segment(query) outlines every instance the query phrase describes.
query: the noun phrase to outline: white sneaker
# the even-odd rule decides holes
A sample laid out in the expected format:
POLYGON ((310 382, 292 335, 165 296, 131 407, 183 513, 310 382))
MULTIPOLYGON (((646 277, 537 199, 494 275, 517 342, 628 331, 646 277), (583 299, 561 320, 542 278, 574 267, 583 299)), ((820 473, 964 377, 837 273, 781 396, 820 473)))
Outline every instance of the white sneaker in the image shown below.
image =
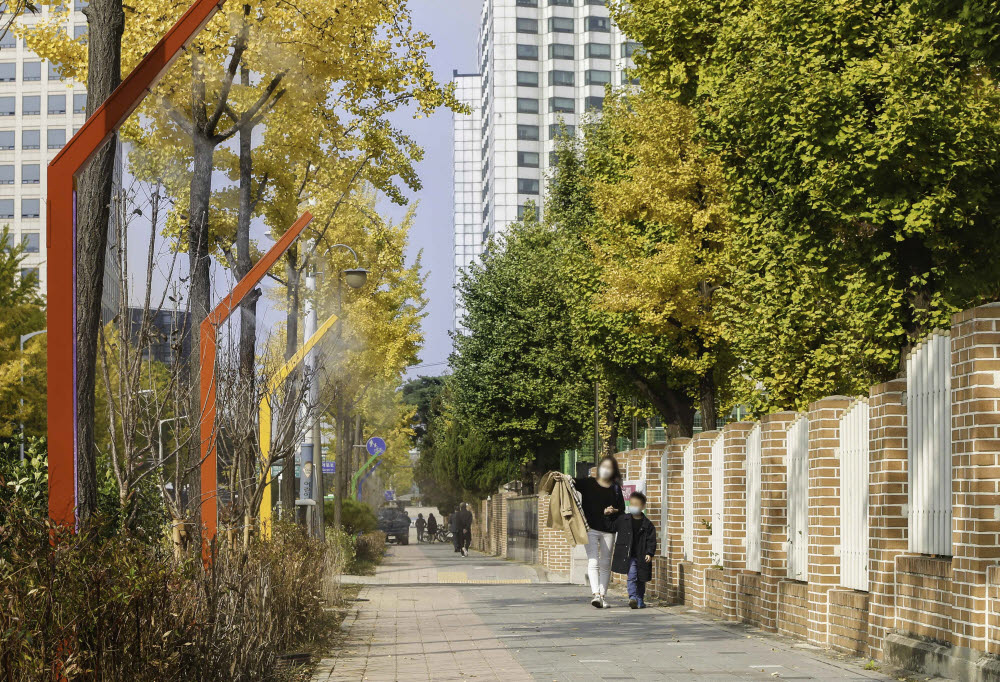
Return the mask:
POLYGON ((599 597, 600 601, 600 607, 598 608, 609 608, 610 606, 606 601, 604 595, 600 595, 599 597))
POLYGON ((604 608, 603 601, 602 597, 598 594, 594 594, 590 604, 596 608, 604 608))

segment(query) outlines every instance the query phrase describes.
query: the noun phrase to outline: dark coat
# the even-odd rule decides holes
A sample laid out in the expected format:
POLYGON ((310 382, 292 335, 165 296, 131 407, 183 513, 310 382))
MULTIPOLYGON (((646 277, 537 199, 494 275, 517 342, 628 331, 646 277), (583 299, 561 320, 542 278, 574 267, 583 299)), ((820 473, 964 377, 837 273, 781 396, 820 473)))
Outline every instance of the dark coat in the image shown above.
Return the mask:
POLYGON ((427 521, 427 530, 431 533, 437 533, 438 524, 436 518, 432 515, 430 515, 427 521))
POLYGON ((656 536, 656 531, 651 521, 644 515, 636 538, 632 538, 632 517, 628 514, 620 514, 614 522, 616 535, 612 561, 612 571, 616 573, 628 574, 630 562, 630 550, 634 543, 636 550, 636 557, 638 561, 638 580, 648 582, 652 577, 652 562, 644 562, 644 555, 655 556, 657 543, 656 536))

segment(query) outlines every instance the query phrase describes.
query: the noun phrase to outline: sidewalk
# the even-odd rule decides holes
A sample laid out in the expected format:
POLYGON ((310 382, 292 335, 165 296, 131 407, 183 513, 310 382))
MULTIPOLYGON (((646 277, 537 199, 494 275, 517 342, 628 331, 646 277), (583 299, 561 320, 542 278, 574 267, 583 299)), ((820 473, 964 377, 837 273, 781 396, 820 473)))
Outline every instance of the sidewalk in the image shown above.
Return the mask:
POLYGON ((587 590, 577 586, 540 582, 533 568, 477 554, 464 560, 445 545, 411 545, 393 548, 371 583, 362 588, 358 609, 345 620, 349 642, 336 658, 322 661, 313 682, 368 680, 376 682, 478 679, 511 682, 530 680, 586 682, 602 680, 889 680, 894 678, 863 669, 856 661, 833 658, 809 645, 752 631, 738 625, 717 624, 677 607, 631 611, 622 598, 612 597, 613 608, 598 611, 589 605, 587 590))

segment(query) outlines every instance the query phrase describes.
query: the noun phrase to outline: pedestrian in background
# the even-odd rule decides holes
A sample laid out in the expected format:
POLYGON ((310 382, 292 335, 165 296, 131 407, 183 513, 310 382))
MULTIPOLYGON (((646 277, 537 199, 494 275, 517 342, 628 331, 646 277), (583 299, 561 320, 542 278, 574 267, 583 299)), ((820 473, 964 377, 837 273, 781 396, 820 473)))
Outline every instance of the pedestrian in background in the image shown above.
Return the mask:
POLYGON ((415 524, 417 532, 417 537, 418 543, 423 542, 424 532, 427 523, 424 519, 422 513, 418 513, 418 516, 415 524))
POLYGON ((468 551, 471 544, 471 532, 473 520, 472 512, 468 508, 465 502, 461 503, 459 511, 456 513, 458 530, 456 534, 456 546, 460 548, 461 552, 464 557, 468 557, 468 551))
POLYGON ((438 525, 437 520, 432 512, 428 515, 427 523, 428 541, 432 543, 434 542, 438 529, 438 525))

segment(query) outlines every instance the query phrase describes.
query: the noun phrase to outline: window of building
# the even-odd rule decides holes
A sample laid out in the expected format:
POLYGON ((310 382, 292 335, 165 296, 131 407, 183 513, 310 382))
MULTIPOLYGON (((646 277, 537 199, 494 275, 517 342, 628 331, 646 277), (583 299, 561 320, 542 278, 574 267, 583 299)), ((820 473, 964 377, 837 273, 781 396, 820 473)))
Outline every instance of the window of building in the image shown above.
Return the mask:
POLYGON ((0 219, 14 219, 14 199, 0 199, 0 219))
POLYGON ((86 37, 88 33, 88 26, 84 24, 82 25, 79 24, 74 26, 73 32, 73 36, 74 40, 79 40, 86 37))
POLYGON ((539 104, 537 99, 529 98, 517 98, 517 113, 530 113, 535 114, 539 113, 539 104))
POLYGON ((21 280, 25 280, 30 279, 37 281, 39 277, 39 269, 36 267, 26 267, 20 269, 20 274, 21 280))
POLYGON ((549 32, 557 32, 570 33, 574 32, 574 21, 572 18, 558 17, 549 17, 549 32))
POLYGON ((13 150, 15 147, 15 131, 11 130, 6 130, 4 131, 0 131, 0 150, 13 150))
POLYGON ((585 19, 585 26, 587 31, 600 32, 610 32, 610 19, 606 17, 600 17, 590 16, 585 19))
POLYGON ((75 114, 86 113, 87 95, 84 93, 73 93, 73 113, 75 114))
POLYGON ((40 149, 40 131, 36 129, 24 129, 22 132, 22 140, 21 145, 22 149, 27 150, 40 149))
POLYGON ((517 137, 519 140, 532 141, 538 141, 540 136, 539 131, 539 127, 535 125, 531 125, 517 124, 517 137))
POLYGON ((14 96, 4 96, 0 98, 0 116, 14 116, 16 112, 16 101, 14 96))
POLYGON ((10 252, 13 248, 16 242, 14 234, 8 232, 6 238, 6 242, 3 246, 5 251, 10 252))
POLYGON ((49 94, 47 100, 47 110, 49 114, 66 114, 66 94, 49 94))
POLYGON ((537 87, 539 83, 538 74, 537 72, 529 71, 517 71, 517 86, 533 87, 537 87))
POLYGON ((601 43, 587 43, 585 46, 585 57, 589 58, 606 59, 611 59, 611 47, 609 44, 601 43))
POLYGON ((81 11, 89 5, 89 0, 75 0, 74 5, 74 10, 81 11))
POLYGON ((627 58, 631 58, 637 52, 641 51, 642 45, 639 43, 633 41, 629 41, 622 44, 621 49, 621 56, 627 58))
POLYGON ((14 165, 0 165, 0 184, 14 184, 14 165))
POLYGON ((602 85, 610 83, 612 75, 610 71, 602 70, 596 70, 592 69, 585 72, 585 83, 588 85, 602 85))
POLYGON ((548 0, 548 5, 553 6, 567 6, 571 7, 574 6, 574 0, 548 0))
POLYGON ((518 178, 518 193, 523 194, 539 194, 539 180, 535 179, 518 178))
POLYGON ((518 167, 539 168, 540 158, 538 152, 518 151, 518 167))
POLYGON ((537 0, 517 0, 516 5, 523 7, 538 7, 537 0))
POLYGON ((12 82, 16 81, 16 62, 5 62, 0 64, 0 82, 12 82))
POLYGON ((573 45, 557 44, 549 44, 549 58, 556 59, 575 59, 575 50, 573 45))
POLYGON ((535 19, 518 17, 516 20, 516 29, 517 33, 538 34, 538 21, 535 19))
POLYGON ((62 74, 57 64, 48 61, 47 77, 49 81, 57 81, 62 79, 62 74))
POLYGON ((64 128, 49 128, 47 131, 47 149, 60 149, 66 144, 66 132, 64 128))
POLYGON ((36 198, 21 198, 21 218, 38 218, 40 215, 40 199, 36 198))
POLYGON ((9 30, 5 32, 4 31, 4 35, 0 36, 0 48, 16 48, 17 42, 17 37, 9 30))
POLYGON ((555 70, 551 70, 549 73, 549 86, 571 86, 575 85, 575 75, 573 71, 555 70))
POLYGON ((572 137, 575 135, 575 125, 569 124, 557 123, 555 124, 550 124, 548 130, 550 140, 556 139, 556 138, 561 136, 572 137))
POLYGON ((40 253, 40 237, 39 233, 24 233, 22 236, 22 245, 24 253, 40 253))
POLYGON ((22 97, 22 115, 39 115, 41 112, 41 97, 37 95, 26 95, 22 97))
POLYGON ((533 45, 517 44, 517 59, 533 60, 537 60, 539 56, 538 53, 538 46, 533 45))
POLYGON ((40 164, 22 164, 21 171, 22 184, 38 184, 40 181, 40 164))
POLYGON ((25 61, 22 65, 22 81, 41 81, 41 61, 25 61))
POLYGON ((589 96, 585 98, 585 109, 590 110, 602 111, 603 109, 604 98, 596 96, 589 96))
POLYGON ((625 85, 629 84, 634 85, 640 85, 640 79, 632 75, 631 71, 626 70, 622 72, 622 84, 625 85))
POLYGON ((606 6, 606 0, 585 0, 585 5, 591 5, 606 6))
POLYGON ((559 97, 553 97, 549 99, 549 111, 556 113, 575 113, 575 102, 573 98, 559 97))

